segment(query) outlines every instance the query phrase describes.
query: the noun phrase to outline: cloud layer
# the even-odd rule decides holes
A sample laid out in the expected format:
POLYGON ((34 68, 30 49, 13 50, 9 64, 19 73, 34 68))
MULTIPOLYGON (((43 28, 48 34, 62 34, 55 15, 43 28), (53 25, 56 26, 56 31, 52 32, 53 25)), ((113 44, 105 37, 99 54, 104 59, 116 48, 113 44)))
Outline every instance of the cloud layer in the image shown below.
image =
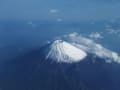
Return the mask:
POLYGON ((95 39, 100 39, 104 37, 100 34, 102 33, 96 32, 95 33, 91 33, 89 36, 90 38, 95 39))
POLYGON ((104 47, 100 44, 96 43, 92 40, 88 38, 82 36, 75 32, 68 35, 65 35, 65 39, 66 37, 70 42, 74 43, 72 44, 83 50, 87 52, 95 55, 106 60, 106 62, 110 62, 108 63, 115 62, 120 63, 120 56, 115 52, 104 47))

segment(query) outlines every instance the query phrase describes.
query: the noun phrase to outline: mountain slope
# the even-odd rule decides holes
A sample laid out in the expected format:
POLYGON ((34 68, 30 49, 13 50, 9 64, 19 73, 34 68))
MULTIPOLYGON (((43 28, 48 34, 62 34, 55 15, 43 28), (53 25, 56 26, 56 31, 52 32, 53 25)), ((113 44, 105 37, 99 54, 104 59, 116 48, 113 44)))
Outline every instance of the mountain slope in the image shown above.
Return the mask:
MULTIPOLYGON (((110 77, 110 73, 113 73, 112 70, 111 70, 112 65, 104 62, 104 59, 102 59, 98 57, 94 57, 94 56, 87 53, 87 56, 84 58, 77 61, 77 63, 62 63, 58 63, 58 60, 54 60, 59 58, 56 57, 60 54, 55 55, 57 56, 50 58, 46 58, 48 55, 51 49, 51 46, 55 44, 57 42, 53 42, 44 46, 39 49, 33 50, 28 52, 28 53, 21 55, 23 56, 18 57, 15 59, 8 62, 3 65, 4 66, 3 71, 0 71, 0 87, 4 90, 28 90, 32 88, 34 90, 101 90, 102 87, 105 90, 110 90, 110 86, 112 86, 112 82, 110 77), (106 67, 111 69, 107 69, 106 71, 106 67), (50 62, 53 61, 52 63, 50 62)), ((65 47, 63 43, 65 41, 58 41, 60 45, 62 44, 64 48, 63 48, 60 49, 63 49, 58 52, 62 53, 59 55, 67 55, 69 58, 65 58, 63 58, 69 61, 69 59, 71 60, 71 54, 67 54, 66 51, 63 52, 63 50, 66 50, 65 48, 69 48, 70 47, 65 47)), ((73 48, 70 43, 67 44, 71 45, 69 46, 73 48)), ((73 60, 72 62, 75 60, 73 56, 73 60)), ((59 49, 54 49, 58 51, 59 49)), ((51 53, 56 53, 52 51, 51 53)), ((79 49, 75 48, 76 49, 79 51, 79 49)), ((62 57, 61 61, 63 59, 62 57)), ((111 89, 111 90, 115 90, 113 89, 111 89)), ((116 71, 115 74, 116 76, 116 71)))

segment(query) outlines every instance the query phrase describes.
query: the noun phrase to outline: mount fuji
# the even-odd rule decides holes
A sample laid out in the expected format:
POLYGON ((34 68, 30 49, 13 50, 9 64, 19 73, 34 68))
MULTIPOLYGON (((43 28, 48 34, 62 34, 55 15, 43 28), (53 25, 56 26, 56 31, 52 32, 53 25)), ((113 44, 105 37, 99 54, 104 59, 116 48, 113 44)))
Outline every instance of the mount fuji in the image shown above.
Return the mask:
POLYGON ((52 42, 48 44, 47 44, 39 49, 35 49, 14 59, 3 64, 3 68, 1 65, 0 74, 1 72, 0 79, 0 83, 2 83, 0 87, 4 90, 20 90, 25 89, 27 90, 31 88, 34 90, 101 90, 101 88, 105 88, 105 90, 110 90, 110 85, 112 85, 112 83, 109 78, 109 76, 107 76, 114 72, 112 72, 112 65, 108 63, 106 63, 104 59, 93 55, 94 54, 90 54, 84 50, 77 47, 68 42, 60 40, 56 40, 52 42), (109 66, 109 70, 107 72, 107 70, 109 66))

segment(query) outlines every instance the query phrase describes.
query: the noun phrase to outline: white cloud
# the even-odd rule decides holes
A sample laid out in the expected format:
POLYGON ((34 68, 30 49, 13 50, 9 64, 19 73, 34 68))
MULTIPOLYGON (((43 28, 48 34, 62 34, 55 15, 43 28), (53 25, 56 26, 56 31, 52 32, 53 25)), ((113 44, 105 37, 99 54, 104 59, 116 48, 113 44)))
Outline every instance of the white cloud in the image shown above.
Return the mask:
POLYGON ((110 34, 120 34, 120 30, 117 30, 115 29, 110 28, 105 30, 110 34))
POLYGON ((45 42, 48 44, 49 44, 52 42, 50 41, 45 42))
POLYGON ((69 37, 75 37, 79 35, 77 32, 72 32, 74 33, 69 34, 69 37))
POLYGON ((88 38, 82 36, 77 33, 74 32, 74 33, 67 35, 66 36, 70 42, 74 43, 72 44, 83 50, 89 53, 94 54, 97 56, 106 60, 106 62, 115 62, 120 63, 120 56, 115 52, 108 49, 104 47, 100 44, 96 43, 92 40, 88 38))
POLYGON ((52 13, 57 13, 59 11, 56 9, 50 9, 49 12, 52 13))
POLYGON ((35 25, 32 21, 28 21, 27 24, 33 27, 36 27, 36 23, 35 25))
POLYGON ((100 39, 104 37, 99 33, 97 32, 93 33, 92 32, 89 36, 90 38, 95 39, 100 39))
POLYGON ((60 18, 58 18, 57 21, 60 22, 63 20, 60 18))

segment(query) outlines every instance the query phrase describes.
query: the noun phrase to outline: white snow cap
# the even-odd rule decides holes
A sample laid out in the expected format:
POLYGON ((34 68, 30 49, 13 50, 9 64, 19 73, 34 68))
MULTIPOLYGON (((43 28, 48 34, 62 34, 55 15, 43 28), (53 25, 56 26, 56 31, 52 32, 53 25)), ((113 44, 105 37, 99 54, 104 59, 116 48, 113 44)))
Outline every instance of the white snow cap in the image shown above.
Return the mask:
POLYGON ((50 46, 50 50, 49 50, 47 55, 46 58, 46 59, 50 59, 55 61, 59 63, 69 63, 78 62, 84 59, 87 55, 87 53, 80 49, 65 41, 59 40, 55 40, 50 46))

